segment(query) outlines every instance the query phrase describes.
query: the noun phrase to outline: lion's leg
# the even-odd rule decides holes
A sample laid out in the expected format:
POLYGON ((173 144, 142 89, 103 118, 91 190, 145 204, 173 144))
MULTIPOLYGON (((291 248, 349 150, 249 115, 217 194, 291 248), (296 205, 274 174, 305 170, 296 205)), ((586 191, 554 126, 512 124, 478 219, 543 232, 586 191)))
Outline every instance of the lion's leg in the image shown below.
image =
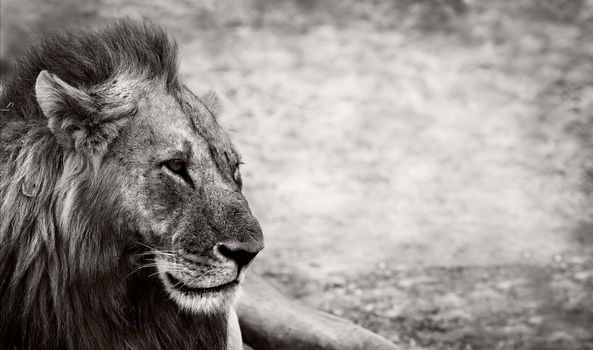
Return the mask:
POLYGON ((243 287, 243 291, 237 310, 242 333, 245 342, 257 350, 265 350, 269 349, 280 350, 319 349, 366 350, 397 350, 397 347, 383 338, 349 322, 326 313, 320 312, 307 307, 283 295, 273 286, 255 273, 251 272, 246 278, 243 287))

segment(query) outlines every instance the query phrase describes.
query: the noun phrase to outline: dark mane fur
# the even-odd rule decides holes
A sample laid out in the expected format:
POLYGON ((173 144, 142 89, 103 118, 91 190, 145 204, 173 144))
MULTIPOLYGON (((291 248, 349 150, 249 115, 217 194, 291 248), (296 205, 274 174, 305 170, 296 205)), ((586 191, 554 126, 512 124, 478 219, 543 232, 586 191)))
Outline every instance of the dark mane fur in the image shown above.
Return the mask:
POLYGON ((126 74, 165 81, 169 89, 177 89, 177 67, 176 48, 163 30, 149 23, 120 21, 99 30, 57 34, 46 37, 21 60, 0 97, 0 108, 10 105, 7 111, 0 111, 0 349, 224 349, 226 345, 226 315, 218 314, 196 316, 180 311, 165 293, 153 270, 149 268, 131 274, 137 266, 134 257, 146 258, 145 251, 133 244, 134 233, 126 231, 125 219, 118 210, 118 198, 110 189, 117 179, 110 178, 107 170, 100 178, 81 163, 70 162, 53 136, 36 102, 34 91, 36 77, 43 70, 48 70, 75 87, 89 88, 126 74), (63 230, 59 224, 66 189, 75 189, 79 195, 68 218, 68 230, 63 230))
POLYGON ((176 45, 161 28, 148 21, 141 23, 125 20, 121 20, 96 30, 78 30, 74 32, 60 32, 47 35, 34 46, 19 60, 12 75, 8 80, 1 101, 3 107, 10 103, 14 106, 13 113, 25 119, 43 117, 35 100, 34 91, 35 80, 42 70, 47 70, 76 88, 86 88, 102 84, 119 73, 133 75, 143 74, 145 79, 155 79, 160 78, 166 81, 168 87, 172 87, 177 84, 177 50, 176 45))

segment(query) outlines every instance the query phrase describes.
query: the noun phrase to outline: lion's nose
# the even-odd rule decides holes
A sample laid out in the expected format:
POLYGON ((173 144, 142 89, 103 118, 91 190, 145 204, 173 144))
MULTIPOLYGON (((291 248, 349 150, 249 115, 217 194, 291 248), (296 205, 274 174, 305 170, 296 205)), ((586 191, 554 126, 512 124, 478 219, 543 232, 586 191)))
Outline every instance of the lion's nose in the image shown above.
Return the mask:
POLYGON ((259 244, 257 241, 252 244, 248 244, 237 242, 230 242, 228 243, 223 243, 219 244, 216 248, 221 255, 237 263, 239 271, 240 270, 251 262, 263 247, 263 244, 259 244))

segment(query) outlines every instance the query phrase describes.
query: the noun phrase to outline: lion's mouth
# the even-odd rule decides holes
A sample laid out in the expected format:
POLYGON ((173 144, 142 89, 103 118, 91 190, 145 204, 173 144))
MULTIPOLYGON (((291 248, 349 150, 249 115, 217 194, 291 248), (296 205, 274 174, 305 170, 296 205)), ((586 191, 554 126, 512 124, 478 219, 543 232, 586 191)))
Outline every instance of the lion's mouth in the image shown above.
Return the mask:
POLYGON ((230 282, 216 286, 207 288, 198 288, 189 286, 182 281, 176 278, 168 272, 166 272, 165 276, 173 289, 186 294, 192 294, 215 293, 222 292, 231 289, 235 287, 239 284, 238 280, 234 280, 230 282))

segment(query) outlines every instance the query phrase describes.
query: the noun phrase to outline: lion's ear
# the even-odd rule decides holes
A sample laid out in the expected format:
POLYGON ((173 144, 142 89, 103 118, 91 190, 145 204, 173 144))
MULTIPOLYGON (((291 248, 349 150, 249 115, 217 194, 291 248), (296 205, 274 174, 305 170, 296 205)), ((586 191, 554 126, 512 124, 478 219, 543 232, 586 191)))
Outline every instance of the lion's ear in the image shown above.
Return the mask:
POLYGON ((36 81, 35 90, 37 101, 44 115, 49 119, 55 118, 70 112, 75 112, 81 107, 90 103, 91 99, 86 93, 70 85, 53 74, 44 70, 39 73, 36 81))
POLYGON ((79 148, 80 144, 87 143, 80 138, 88 136, 88 129, 93 123, 93 99, 85 92, 68 84, 57 76, 44 70, 38 75, 35 86, 36 98, 42 112, 48 119, 48 127, 61 145, 68 149, 79 148))

